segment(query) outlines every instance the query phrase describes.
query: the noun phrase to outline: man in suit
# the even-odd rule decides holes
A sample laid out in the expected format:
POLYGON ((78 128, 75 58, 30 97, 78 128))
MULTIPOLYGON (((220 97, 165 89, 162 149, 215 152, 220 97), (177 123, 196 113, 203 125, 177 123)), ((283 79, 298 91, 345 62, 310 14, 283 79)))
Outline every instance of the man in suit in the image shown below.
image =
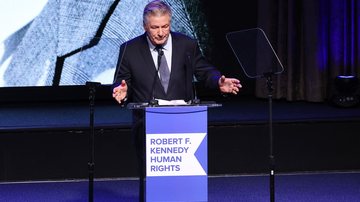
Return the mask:
MULTIPOLYGON (((172 13, 171 8, 164 2, 160 0, 155 0, 150 2, 145 6, 143 14, 143 25, 145 33, 121 45, 117 68, 115 72, 113 88, 113 97, 117 102, 122 103, 126 101, 146 103, 154 99, 190 101, 193 97, 192 79, 194 75, 199 82, 203 82, 208 89, 214 90, 220 93, 228 93, 237 94, 242 86, 239 80, 234 78, 227 78, 220 73, 217 69, 207 62, 201 53, 196 40, 182 34, 174 32, 170 30, 172 13), (160 73, 162 66, 158 67, 159 61, 166 64, 170 74, 166 87, 162 85, 162 77, 160 73), (162 61, 162 57, 166 57, 166 62, 162 61)), ((133 116, 134 120, 133 130, 139 163, 140 175, 140 201, 142 201, 144 172, 144 129, 143 118, 144 114, 140 111, 134 110, 133 116)))

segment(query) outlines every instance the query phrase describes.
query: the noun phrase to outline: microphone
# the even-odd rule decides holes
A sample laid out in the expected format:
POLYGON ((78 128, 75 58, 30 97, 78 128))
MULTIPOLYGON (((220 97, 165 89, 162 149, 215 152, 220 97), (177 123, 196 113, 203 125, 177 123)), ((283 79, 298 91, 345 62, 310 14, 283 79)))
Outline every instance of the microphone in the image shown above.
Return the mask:
MULTIPOLYGON (((200 99, 198 99, 196 88, 195 82, 193 80, 194 76, 193 71, 194 73, 194 68, 191 61, 191 56, 189 52, 186 53, 188 65, 189 69, 186 70, 190 72, 191 73, 187 73, 187 78, 191 79, 188 81, 186 81, 186 88, 189 82, 191 85, 193 92, 192 99, 190 100, 190 104, 196 104, 194 105, 200 104, 200 99)), ((186 92, 188 92, 187 89, 186 92)))
POLYGON ((149 101, 149 105, 152 106, 158 106, 158 100, 156 100, 154 96, 155 86, 159 71, 161 63, 161 59, 164 53, 162 49, 163 49, 161 45, 157 45, 159 46, 156 46, 155 51, 156 49, 158 53, 157 66, 154 76, 153 80, 151 96, 152 96, 151 100, 149 101))
POLYGON ((192 104, 200 104, 201 100, 200 102, 200 98, 199 100, 197 94, 196 86, 194 81, 192 81, 192 86, 194 94, 194 99, 192 100, 192 104))
MULTIPOLYGON (((111 87, 111 91, 113 91, 114 88, 120 85, 122 85, 121 81, 123 80, 119 78, 120 70, 125 53, 127 48, 128 42, 126 42, 120 46, 118 61, 117 62, 115 71, 113 81, 113 83, 111 87)), ((129 97, 129 87, 130 87, 128 83, 127 84, 128 86, 127 95, 126 97, 120 105, 122 107, 124 107, 127 101, 127 97, 129 97)))
POLYGON ((115 83, 120 70, 120 67, 122 63, 123 59, 124 56, 126 51, 127 45, 128 42, 126 42, 123 46, 123 50, 121 45, 120 47, 119 54, 120 54, 118 59, 115 72, 113 80, 113 83, 115 83))

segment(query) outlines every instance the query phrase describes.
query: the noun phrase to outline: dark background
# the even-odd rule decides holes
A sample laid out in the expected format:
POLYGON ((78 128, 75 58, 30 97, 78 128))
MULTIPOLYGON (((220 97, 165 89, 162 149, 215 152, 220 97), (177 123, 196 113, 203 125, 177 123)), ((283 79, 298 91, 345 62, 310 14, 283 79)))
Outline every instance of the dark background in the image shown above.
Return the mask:
POLYGON ((207 16, 210 34, 214 43, 212 47, 211 46, 212 51, 208 58, 215 65, 228 77, 235 77, 240 79, 244 87, 241 94, 252 95, 254 94, 254 86, 255 80, 247 78, 240 66, 226 39, 226 34, 230 32, 253 28, 257 27, 257 1, 209 1, 203 0, 202 3, 204 9, 203 10, 206 16, 207 16))

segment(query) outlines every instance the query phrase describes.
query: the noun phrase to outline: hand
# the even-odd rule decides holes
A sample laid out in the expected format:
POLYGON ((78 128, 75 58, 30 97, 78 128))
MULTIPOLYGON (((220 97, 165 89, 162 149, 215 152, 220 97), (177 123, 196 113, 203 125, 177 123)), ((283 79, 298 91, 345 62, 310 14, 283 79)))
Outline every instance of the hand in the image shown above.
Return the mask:
POLYGON ((115 100, 119 103, 122 104, 120 103, 124 102, 127 96, 127 91, 128 87, 125 81, 126 80, 122 80, 121 84, 113 89, 113 93, 112 95, 115 100))
POLYGON ((236 95, 242 87, 239 80, 234 78, 226 78, 224 75, 220 77, 219 82, 219 87, 221 92, 224 93, 231 93, 236 95))

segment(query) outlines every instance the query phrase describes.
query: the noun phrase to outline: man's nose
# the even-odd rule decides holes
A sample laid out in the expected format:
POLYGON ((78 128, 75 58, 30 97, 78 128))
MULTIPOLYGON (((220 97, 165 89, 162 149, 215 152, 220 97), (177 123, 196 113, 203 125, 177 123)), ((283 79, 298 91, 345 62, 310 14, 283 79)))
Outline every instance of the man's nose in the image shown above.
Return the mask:
POLYGON ((159 28, 158 32, 159 33, 157 34, 162 36, 164 34, 164 30, 161 28, 159 28))

